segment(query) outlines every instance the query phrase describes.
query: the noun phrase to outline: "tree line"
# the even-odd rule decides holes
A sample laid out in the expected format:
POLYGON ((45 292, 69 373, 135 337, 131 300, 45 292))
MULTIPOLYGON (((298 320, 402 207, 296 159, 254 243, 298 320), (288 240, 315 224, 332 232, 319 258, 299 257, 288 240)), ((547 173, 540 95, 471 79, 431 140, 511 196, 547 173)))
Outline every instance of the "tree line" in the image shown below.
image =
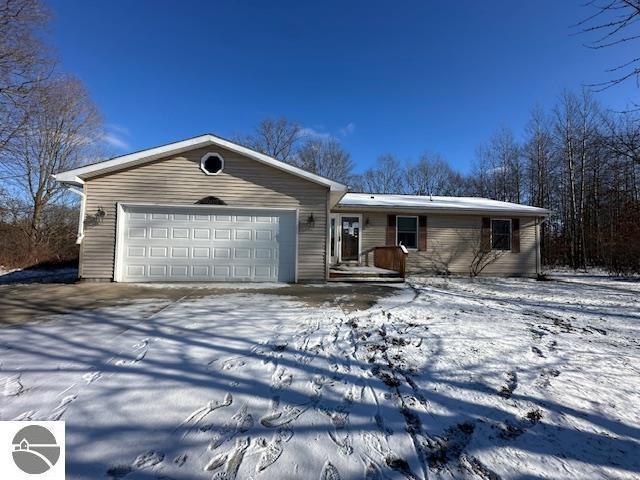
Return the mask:
POLYGON ((47 261, 63 261, 77 257, 75 234, 77 226, 77 200, 51 178, 52 174, 75 167, 100 156, 97 150, 102 133, 100 115, 80 80, 60 70, 53 52, 41 39, 51 17, 48 9, 38 0, 0 0, 0 266, 26 266, 47 261))

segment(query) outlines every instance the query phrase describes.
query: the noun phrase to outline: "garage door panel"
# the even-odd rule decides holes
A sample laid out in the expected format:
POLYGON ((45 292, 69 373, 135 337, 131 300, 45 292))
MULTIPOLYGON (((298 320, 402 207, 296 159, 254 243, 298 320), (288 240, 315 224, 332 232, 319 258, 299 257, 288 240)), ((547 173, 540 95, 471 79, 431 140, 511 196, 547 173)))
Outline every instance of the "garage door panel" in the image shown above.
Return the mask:
POLYGON ((190 229, 186 228, 172 228, 172 238, 177 239, 183 239, 190 238, 190 229))
POLYGON ((207 228, 194 228, 193 231, 193 237, 191 237, 195 240, 209 240, 211 237, 211 231, 207 228))
POLYGON ((189 248, 187 247, 172 247, 171 250, 171 258, 176 258, 181 259, 190 257, 189 256, 189 248))
POLYGON ((167 274, 167 266, 165 265, 150 265, 149 268, 149 276, 152 277, 165 277, 167 274))
POLYGON ((207 265, 196 265, 192 266, 192 275, 195 277, 209 277, 210 273, 211 267, 207 265))
POLYGON ((161 247, 153 246, 149 248, 149 257, 162 258, 166 258, 168 254, 168 248, 166 247, 161 247))
POLYGON ((130 258, 136 258, 145 257, 146 255, 146 248, 143 246, 130 246, 127 250, 127 256, 130 258))
POLYGON ((204 213, 191 207, 156 207, 130 206, 125 208, 124 230, 120 240, 124 242, 121 270, 124 281, 289 281, 295 280, 296 218, 294 211, 269 211, 253 212, 249 210, 227 209, 204 213))

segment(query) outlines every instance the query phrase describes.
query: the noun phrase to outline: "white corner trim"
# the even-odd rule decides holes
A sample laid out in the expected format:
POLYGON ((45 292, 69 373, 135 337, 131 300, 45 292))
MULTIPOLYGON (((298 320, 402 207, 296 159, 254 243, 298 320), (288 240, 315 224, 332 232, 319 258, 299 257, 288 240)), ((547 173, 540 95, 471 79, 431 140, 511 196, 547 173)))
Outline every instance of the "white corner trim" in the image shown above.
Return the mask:
POLYGON ((118 202, 116 205, 116 236, 115 247, 114 270, 114 276, 113 278, 114 282, 121 282, 123 277, 122 266, 124 256, 123 253, 123 248, 124 242, 122 238, 125 228, 125 215, 124 204, 118 202))
POLYGON ((294 283, 298 284, 299 272, 299 240, 300 234, 299 215, 300 211, 298 207, 295 210, 295 266, 294 279, 294 283))
POLYGON ((80 195, 81 199, 81 203, 80 207, 78 225, 76 244, 81 244, 84 238, 84 221, 86 209, 86 195, 82 189, 73 186, 68 189, 75 194, 80 195))
POLYGON ((200 163, 200 167, 203 172, 207 175, 215 176, 221 174, 224 170, 225 163, 224 159, 222 155, 216 152, 208 152, 201 158, 200 163), (221 163, 221 166, 219 170, 215 172, 208 171, 205 167, 205 163, 208 159, 214 157, 219 159, 221 163))

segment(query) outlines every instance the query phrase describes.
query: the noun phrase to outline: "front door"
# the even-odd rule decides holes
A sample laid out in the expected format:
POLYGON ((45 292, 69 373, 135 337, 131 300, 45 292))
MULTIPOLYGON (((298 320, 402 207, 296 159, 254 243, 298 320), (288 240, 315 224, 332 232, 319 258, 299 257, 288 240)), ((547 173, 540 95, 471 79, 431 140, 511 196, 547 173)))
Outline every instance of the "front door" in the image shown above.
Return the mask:
POLYGON ((341 261, 357 261, 359 253, 360 219, 359 216, 341 216, 341 261))

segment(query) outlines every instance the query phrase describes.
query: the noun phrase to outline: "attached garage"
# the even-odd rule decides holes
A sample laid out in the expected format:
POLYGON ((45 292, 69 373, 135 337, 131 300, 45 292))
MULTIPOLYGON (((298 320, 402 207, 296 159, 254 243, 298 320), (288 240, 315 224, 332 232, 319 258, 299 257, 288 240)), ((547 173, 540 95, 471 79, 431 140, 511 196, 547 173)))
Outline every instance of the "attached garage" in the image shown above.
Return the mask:
POLYGON ((190 206, 164 205, 120 204, 118 208, 116 252, 114 280, 124 282, 194 282, 199 281, 250 282, 297 282, 297 209, 268 209, 227 207, 203 205, 190 206))

